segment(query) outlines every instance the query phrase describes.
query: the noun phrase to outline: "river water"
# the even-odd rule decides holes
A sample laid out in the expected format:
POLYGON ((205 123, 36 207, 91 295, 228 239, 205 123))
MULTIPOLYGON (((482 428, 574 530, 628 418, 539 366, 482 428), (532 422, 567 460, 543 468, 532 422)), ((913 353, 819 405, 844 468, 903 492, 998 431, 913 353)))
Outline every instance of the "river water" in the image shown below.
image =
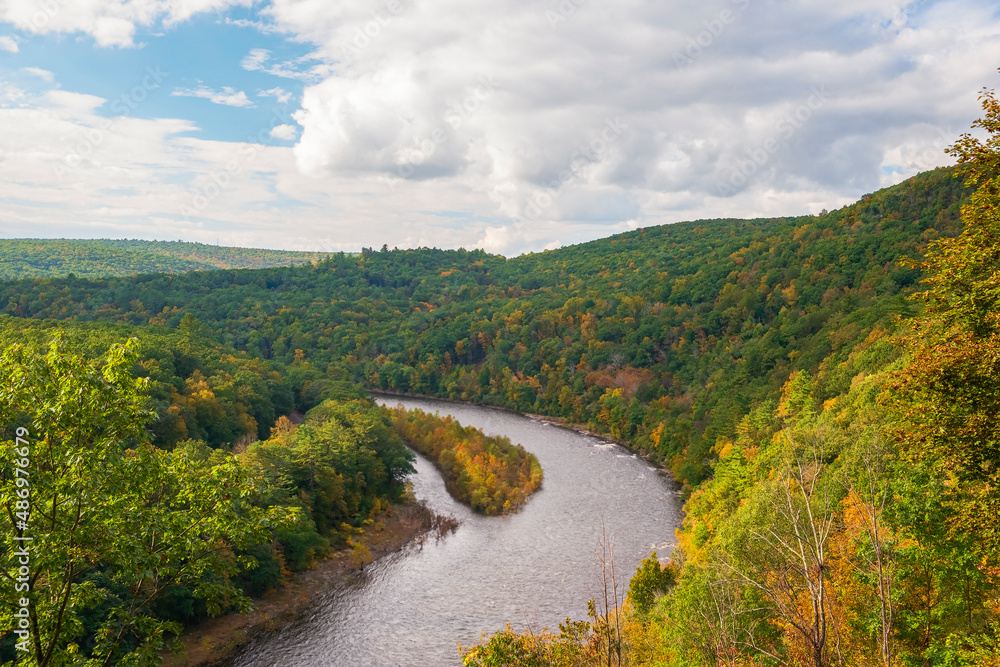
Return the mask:
POLYGON ((437 470, 419 455, 412 481, 415 495, 437 513, 455 517, 461 523, 456 531, 436 541, 434 536, 375 562, 329 591, 317 592, 311 613, 275 634, 253 640, 233 662, 233 667, 446 667, 462 665, 456 644, 470 645, 509 622, 516 629, 554 629, 566 617, 585 619, 588 599, 599 597, 601 570, 597 554, 603 526, 613 545, 616 574, 625 586, 642 559, 655 549, 662 560, 670 554, 680 516, 679 503, 668 480, 647 462, 615 444, 504 411, 427 399, 378 398, 380 403, 452 415, 462 424, 478 427, 490 435, 505 435, 537 456, 543 468, 544 484, 515 515, 506 517, 480 517, 450 497, 437 470))

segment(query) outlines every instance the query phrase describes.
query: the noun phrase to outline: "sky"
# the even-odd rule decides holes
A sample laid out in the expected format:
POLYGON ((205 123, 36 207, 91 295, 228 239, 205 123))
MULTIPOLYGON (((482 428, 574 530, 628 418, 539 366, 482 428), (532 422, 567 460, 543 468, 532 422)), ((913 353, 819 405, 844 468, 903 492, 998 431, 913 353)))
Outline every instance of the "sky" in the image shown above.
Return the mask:
POLYGON ((477 248, 510 256, 578 243, 641 227, 694 219, 799 215, 831 210, 925 170, 952 163, 944 151, 980 115, 979 94, 1000 82, 1000 6, 995 0, 672 0, 341 0, 0 0, 0 237, 140 238, 294 250, 357 251, 363 246, 477 248))

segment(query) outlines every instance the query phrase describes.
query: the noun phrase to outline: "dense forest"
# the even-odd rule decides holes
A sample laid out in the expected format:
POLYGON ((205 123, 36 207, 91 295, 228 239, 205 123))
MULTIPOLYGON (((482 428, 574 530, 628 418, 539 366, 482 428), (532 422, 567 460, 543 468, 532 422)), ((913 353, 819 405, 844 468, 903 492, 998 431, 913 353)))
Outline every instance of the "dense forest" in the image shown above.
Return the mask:
MULTIPOLYGON (((266 439, 231 443, 221 449, 191 437, 160 448, 152 443, 159 402, 151 390, 161 379, 151 379, 136 340, 113 346, 96 361, 73 352, 117 331, 89 331, 73 345, 57 338, 43 354, 30 344, 11 344, 0 359, 5 384, 0 391, 4 423, 0 501, 6 509, 0 520, 7 535, 30 535, 30 574, 15 580, 20 555, 12 548, 4 548, 3 615, 4 631, 0 651, 4 664, 22 663, 15 648, 19 626, 32 640, 25 648, 31 665, 155 664, 168 638, 210 615, 249 609, 250 597, 281 585, 289 573, 305 569, 336 547, 352 546, 352 538, 369 526, 378 531, 384 513, 401 498, 412 458, 382 410, 366 399, 325 400, 307 412, 301 425, 279 416, 266 439), (22 598, 31 627, 20 626, 14 610, 22 598)), ((215 416, 224 422, 227 410, 245 418, 248 432, 258 429, 239 397, 239 379, 226 398, 209 402, 224 408, 215 416)), ((212 360, 191 347, 193 377, 212 360)), ((291 393, 284 387, 286 407, 291 409, 291 393)), ((212 394, 206 384, 198 392, 212 394)), ((224 359, 218 374, 226 375, 224 359)), ((250 373, 251 380, 268 381, 250 373)))
POLYGON ((921 271, 921 289, 910 297, 917 314, 888 329, 880 326, 838 358, 836 350, 811 369, 794 369, 776 399, 758 402, 730 432, 715 438, 711 475, 688 498, 679 546, 665 566, 651 557, 635 572, 624 605, 591 609, 591 620, 561 624, 559 633, 502 631, 463 651, 469 667, 496 665, 620 666, 769 665, 853 666, 932 665, 990 666, 1000 664, 1000 535, 996 518, 1000 509, 1000 242, 1000 105, 991 93, 984 93, 986 143, 966 134, 950 149, 973 196, 961 210, 962 233, 933 242, 920 263, 907 263, 921 271))
MULTIPOLYGON (((110 487, 143 511, 121 526, 95 508, 109 528, 51 544, 50 576, 32 603, 59 621, 34 635, 80 638, 78 643, 35 647, 38 664, 75 664, 72 651, 141 663, 181 621, 175 603, 196 615, 244 605, 245 592, 275 586, 285 570, 307 566, 398 497, 409 459, 390 417, 363 398, 365 387, 473 401, 584 423, 669 465, 688 497, 680 543, 665 570, 652 558, 635 574, 625 603, 591 607, 591 620, 565 623, 559 634, 503 632, 466 651, 468 665, 988 665, 1000 660, 1000 545, 997 534, 1000 391, 1000 106, 989 93, 984 96, 986 144, 964 135, 952 150, 959 167, 927 172, 829 214, 791 218, 699 221, 638 230, 582 245, 509 259, 477 251, 365 249, 359 256, 339 254, 299 266, 114 277, 28 277, 0 283, 2 343, 21 342, 4 356, 5 461, 2 503, 16 503, 16 428, 26 430, 51 459, 72 462, 45 470, 57 497, 66 474, 94 481, 77 505, 110 487), (210 519, 211 528, 169 554, 146 545, 183 541, 181 524, 210 519), (29 352, 56 328, 67 338, 46 356, 29 352), (150 516, 164 505, 178 511, 163 527, 150 516), (85 444, 67 436, 69 421, 86 426, 85 444), (141 341, 105 354, 110 340, 127 336, 141 341), (169 612, 155 607, 176 584, 169 612), (58 571, 56 556, 69 554, 70 571, 58 571), (137 469, 153 481, 139 489, 137 469), (103 369, 89 364, 100 352, 103 369)), ((52 501, 51 522, 69 522, 70 506, 52 501)))
POLYGON ((325 253, 280 251, 264 249, 225 247, 178 241, 152 241, 107 239, 87 240, 53 239, 0 239, 0 280, 25 277, 65 277, 71 275, 82 277, 123 276, 151 273, 178 273, 190 271, 236 268, 260 268, 300 264, 321 259, 325 253))
MULTIPOLYGON (((702 221, 641 230, 566 249, 507 259, 477 251, 367 250, 358 256, 335 255, 315 264, 289 268, 219 271, 88 280, 69 278, 19 280, 0 284, 0 302, 11 317, 113 322, 174 329, 189 315, 212 331, 217 341, 258 358, 313 369, 375 388, 475 401, 569 419, 629 442, 667 463, 690 489, 710 475, 711 448, 757 403, 774 398, 793 370, 814 370, 825 360, 836 367, 872 332, 892 327, 895 316, 917 312, 905 296, 915 289, 920 271, 900 264, 900 259, 918 257, 929 241, 958 232, 959 209, 967 191, 943 168, 864 198, 856 204, 822 216, 783 219, 702 221)), ((850 377, 831 375, 834 386, 822 388, 830 397, 840 392, 850 377)))
MULTIPOLYGON (((191 316, 172 329, 145 327, 136 343, 138 360, 132 374, 146 379, 146 393, 157 416, 152 426, 154 445, 168 449, 187 439, 201 440, 215 448, 265 439, 279 416, 305 412, 327 398, 358 398, 365 394, 347 381, 332 379, 326 374, 294 361, 289 365, 273 360, 264 361, 212 341, 191 316)), ((127 340, 135 331, 133 327, 111 323, 84 323, 29 320, 0 316, 0 348, 18 343, 42 346, 57 335, 63 338, 70 349, 90 359, 99 358, 113 342, 127 340)))

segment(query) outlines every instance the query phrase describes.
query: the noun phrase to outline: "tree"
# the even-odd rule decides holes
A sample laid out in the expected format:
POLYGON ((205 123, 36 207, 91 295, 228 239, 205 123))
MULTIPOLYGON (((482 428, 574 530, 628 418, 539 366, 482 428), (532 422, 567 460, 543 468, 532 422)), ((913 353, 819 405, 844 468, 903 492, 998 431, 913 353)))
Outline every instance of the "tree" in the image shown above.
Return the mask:
POLYGON ((903 339, 912 352, 911 362, 899 376, 896 399, 905 425, 898 433, 911 458, 933 468, 936 474, 948 480, 950 503, 956 513, 955 529, 974 532, 994 547, 1000 547, 1000 532, 995 518, 1000 511, 1000 291, 1000 104, 992 91, 984 91, 980 97, 985 115, 973 125, 987 131, 985 142, 966 133, 948 151, 957 158, 967 186, 976 190, 962 210, 963 230, 958 237, 943 239, 932 246, 920 267, 926 272, 926 291, 920 294, 927 311, 914 321, 911 333, 903 339))
POLYGON ((735 525, 734 534, 727 536, 730 559, 725 566, 766 600, 777 624, 785 628, 793 659, 790 664, 809 664, 818 667, 830 665, 830 646, 832 619, 828 543, 835 524, 837 500, 826 477, 825 435, 821 426, 813 426, 794 435, 786 432, 786 450, 782 464, 775 471, 775 479, 759 488, 746 505, 744 520, 735 525))
POLYGON ((675 584, 675 574, 673 569, 663 567, 659 561, 655 550, 649 557, 643 560, 629 583, 626 598, 635 611, 641 615, 648 613, 651 609, 657 593, 665 593, 675 584))
POLYGON ((238 558, 235 551, 270 541, 269 530, 288 514, 253 507, 254 481, 231 457, 216 465, 200 465, 182 452, 171 454, 152 447, 146 427, 152 416, 142 395, 146 382, 130 375, 137 358, 135 340, 111 347, 99 365, 64 352, 62 340, 54 340, 46 355, 15 344, 0 357, 0 408, 4 441, 0 450, 0 523, 5 534, 29 537, 28 591, 21 592, 14 576, 22 558, 3 539, 0 622, 4 630, 15 628, 15 601, 23 597, 28 601, 28 652, 18 651, 19 663, 40 667, 71 665, 155 665, 168 633, 179 633, 179 625, 159 619, 152 609, 168 587, 182 585, 207 602, 209 613, 218 613, 224 607, 247 608, 250 602, 228 578, 252 560, 238 558), (119 602, 92 627, 84 619, 112 597, 111 589, 118 591, 119 602), (27 502, 17 491, 29 488, 27 502))
POLYGON ((893 552, 893 537, 887 524, 886 513, 894 491, 892 474, 893 450, 875 428, 856 428, 856 443, 848 468, 848 512, 853 511, 863 522, 863 531, 868 543, 865 549, 852 560, 858 568, 874 575, 879 606, 879 629, 877 640, 884 667, 891 667, 895 655, 893 626, 895 615, 895 601, 893 596, 897 566, 893 552))
POLYGON ((600 565, 601 599, 588 601, 589 616, 593 619, 592 624, 594 639, 593 643, 601 663, 607 667, 622 667, 622 628, 619 591, 621 585, 615 571, 614 548, 614 536, 608 533, 602 517, 601 532, 597 553, 597 557, 600 565))

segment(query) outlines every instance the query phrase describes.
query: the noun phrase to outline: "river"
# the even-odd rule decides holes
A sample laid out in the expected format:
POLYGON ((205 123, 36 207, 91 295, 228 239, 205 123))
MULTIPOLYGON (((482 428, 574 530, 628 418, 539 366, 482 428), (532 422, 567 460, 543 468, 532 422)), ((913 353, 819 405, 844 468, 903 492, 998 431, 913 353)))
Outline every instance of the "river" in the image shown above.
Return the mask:
POLYGON ((296 623, 249 643, 232 663, 233 667, 445 667, 462 665, 455 644, 474 645, 483 633, 502 629, 508 621, 517 629, 554 629, 568 615, 577 620, 586 618, 586 602, 600 592, 600 565, 597 555, 603 526, 613 542, 615 571, 625 586, 642 559, 655 549, 661 558, 669 556, 680 515, 680 503, 667 479, 647 462, 619 445, 505 411, 427 399, 377 398, 381 403, 452 415, 462 424, 478 427, 490 435, 505 435, 537 456, 544 471, 544 484, 515 515, 506 517, 480 517, 450 498, 436 469, 419 455, 411 479, 416 497, 437 513, 455 517, 461 524, 455 532, 437 540, 433 536, 374 563, 331 590, 317 593, 312 611, 296 623))

